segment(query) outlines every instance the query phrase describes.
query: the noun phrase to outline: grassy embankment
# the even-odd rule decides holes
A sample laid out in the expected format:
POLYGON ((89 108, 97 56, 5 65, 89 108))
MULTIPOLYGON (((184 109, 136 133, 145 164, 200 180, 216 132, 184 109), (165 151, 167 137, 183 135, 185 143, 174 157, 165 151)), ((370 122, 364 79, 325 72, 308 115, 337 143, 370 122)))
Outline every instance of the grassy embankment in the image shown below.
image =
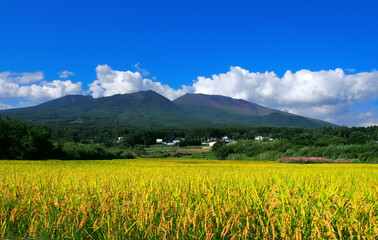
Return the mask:
POLYGON ((274 239, 349 239, 353 238, 378 239, 378 166, 367 164, 313 164, 303 165, 268 162, 234 161, 214 161, 174 159, 138 159, 134 160, 93 161, 0 161, 0 239, 26 238, 41 239, 60 239, 64 238, 83 239, 165 238, 174 239, 217 239, 221 238, 274 239))

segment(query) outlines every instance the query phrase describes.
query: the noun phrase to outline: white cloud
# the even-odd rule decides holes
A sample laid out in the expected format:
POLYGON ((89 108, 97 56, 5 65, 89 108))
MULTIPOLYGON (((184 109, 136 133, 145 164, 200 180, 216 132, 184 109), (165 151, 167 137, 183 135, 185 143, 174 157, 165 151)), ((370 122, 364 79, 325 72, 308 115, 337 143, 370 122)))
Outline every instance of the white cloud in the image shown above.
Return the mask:
POLYGON ((138 72, 142 74, 144 76, 148 76, 150 74, 149 71, 140 67, 140 62, 137 62, 134 66, 134 67, 137 71, 138 72))
POLYGON ((373 111, 369 111, 367 112, 361 113, 356 117, 362 119, 366 118, 371 117, 375 114, 374 113, 373 111))
POLYGON ((5 72, 0 72, 0 79, 4 79, 8 82, 11 82, 21 84, 26 84, 34 82, 37 82, 43 79, 44 77, 43 73, 39 71, 37 72, 32 73, 28 72, 20 73, 15 73, 7 71, 5 72))
POLYGON ((6 104, 0 103, 0 110, 8 109, 13 108, 13 106, 6 104))
POLYGON ((378 126, 378 117, 377 119, 373 119, 363 123, 363 124, 360 125, 366 127, 373 126, 378 126))
POLYGON ((188 92, 190 88, 184 85, 183 88, 178 90, 173 89, 167 85, 165 85, 147 78, 143 78, 142 74, 138 72, 124 71, 119 71, 111 69, 108 65, 99 65, 96 67, 97 79, 89 85, 89 92, 92 92, 92 96, 96 98, 104 96, 110 96, 116 94, 120 94, 131 93, 139 91, 148 90, 153 90, 168 98, 172 100, 178 97, 183 95, 188 92))
POLYGON ((370 97, 378 95, 378 72, 366 72, 349 75, 346 75, 342 69, 314 72, 307 70, 301 70, 294 73, 287 71, 282 78, 278 77, 274 72, 254 73, 239 67, 231 67, 230 71, 225 74, 214 75, 210 78, 200 77, 194 82, 193 86, 196 93, 212 94, 220 94, 236 98, 240 98, 258 103, 263 103, 271 105, 318 105, 318 106, 343 102, 361 101, 370 97))
POLYGON ((74 73, 66 70, 64 71, 63 71, 59 73, 58 73, 60 78, 66 78, 71 75, 74 75, 74 73))
POLYGON ((43 77, 43 73, 39 72, 33 73, 18 73, 0 72, 0 98, 4 99, 13 98, 20 98, 33 101, 34 102, 39 102, 53 99, 61 97, 66 95, 73 94, 82 94, 81 82, 74 83, 69 80, 64 81, 58 80, 53 80, 52 82, 42 81, 43 77), (32 84, 32 82, 36 82, 32 84))
POLYGON ((279 77, 273 72, 258 73, 250 72, 240 67, 231 67, 228 73, 216 75, 212 75, 211 78, 200 77, 193 83, 194 93, 218 94, 242 99, 274 108, 284 109, 292 113, 323 119, 330 119, 337 123, 342 124, 346 119, 338 117, 348 110, 349 106, 354 103, 359 103, 371 100, 378 97, 378 71, 357 73, 347 75, 342 69, 315 71, 301 70, 294 73, 287 71, 283 77, 279 77))
POLYGON ((22 86, 18 89, 18 93, 19 97, 21 97, 35 101, 48 100, 58 98, 66 95, 77 94, 82 94, 83 92, 81 86, 81 82, 74 83, 69 80, 64 81, 58 80, 54 80, 51 82, 47 82, 42 85, 38 85, 34 84, 30 86, 22 86))

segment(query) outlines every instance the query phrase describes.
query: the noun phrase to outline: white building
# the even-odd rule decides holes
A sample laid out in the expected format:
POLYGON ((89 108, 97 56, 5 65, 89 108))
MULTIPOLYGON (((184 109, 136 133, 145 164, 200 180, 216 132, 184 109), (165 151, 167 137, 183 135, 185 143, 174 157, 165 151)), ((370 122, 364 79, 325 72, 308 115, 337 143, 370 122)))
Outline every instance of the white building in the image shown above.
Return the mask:
POLYGON ((255 137, 255 141, 256 140, 260 141, 263 140, 263 137, 261 136, 257 136, 259 137, 255 137))
POLYGON ((225 143, 234 143, 235 141, 231 138, 226 137, 228 136, 224 136, 223 138, 222 136, 222 141, 225 143))
POLYGON ((256 139, 254 140, 262 141, 263 140, 267 140, 272 141, 273 139, 269 137, 265 137, 259 136, 254 138, 256 139))

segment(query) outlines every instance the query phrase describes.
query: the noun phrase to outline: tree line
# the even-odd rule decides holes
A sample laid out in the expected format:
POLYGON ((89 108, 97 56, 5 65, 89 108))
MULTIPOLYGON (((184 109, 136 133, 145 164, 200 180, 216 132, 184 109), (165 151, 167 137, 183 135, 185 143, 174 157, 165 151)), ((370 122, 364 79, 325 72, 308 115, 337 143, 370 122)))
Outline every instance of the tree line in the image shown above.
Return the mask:
POLYGON ((338 156, 356 157, 369 160, 374 159, 377 153, 378 126, 366 127, 355 127, 349 128, 345 126, 336 128, 326 127, 315 129, 287 127, 273 127, 265 126, 253 127, 237 126, 215 127, 181 128, 122 128, 118 129, 95 127, 66 127, 62 125, 43 127, 45 126, 28 125, 16 120, 4 119, 0 118, 0 159, 97 159, 130 158, 144 154, 143 147, 155 144, 157 139, 163 139, 166 143, 176 139, 185 139, 180 145, 198 145, 202 141, 212 138, 221 139, 224 135, 237 141, 234 145, 219 144, 214 149, 213 153, 220 159, 232 158, 239 154, 243 156, 259 156, 265 152, 266 158, 270 158, 267 154, 273 156, 296 155, 300 154, 309 155, 324 155, 329 158, 332 148, 342 151, 338 156), (260 142, 252 141, 256 136, 271 137, 274 142, 260 142), (122 137, 122 142, 118 143, 114 140, 118 137, 122 137), (244 146, 244 150, 238 149, 239 145, 244 146))
POLYGON ((243 140, 237 142, 233 144, 226 144, 218 141, 213 147, 212 150, 217 159, 239 159, 241 160, 251 158, 259 160, 276 160, 282 157, 323 157, 333 159, 357 159, 362 162, 373 162, 378 163, 378 143, 370 139, 361 131, 355 131, 350 134, 350 138, 346 139, 341 137, 334 137, 327 135, 319 137, 315 137, 311 135, 297 135, 290 139, 278 139, 271 141, 243 140))
POLYGON ((81 144, 70 141, 60 141, 52 140, 50 133, 47 129, 39 126, 26 125, 20 121, 0 118, 0 159, 31 160, 60 159, 103 159, 126 158, 133 158, 133 155, 127 151, 113 151, 98 144, 81 144))

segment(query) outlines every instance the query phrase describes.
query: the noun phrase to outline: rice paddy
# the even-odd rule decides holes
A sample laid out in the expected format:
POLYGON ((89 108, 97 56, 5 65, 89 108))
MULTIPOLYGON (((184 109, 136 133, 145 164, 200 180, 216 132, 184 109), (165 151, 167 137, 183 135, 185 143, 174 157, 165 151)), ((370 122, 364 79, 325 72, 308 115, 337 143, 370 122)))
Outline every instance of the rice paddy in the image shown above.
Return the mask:
POLYGON ((0 239, 7 239, 378 239, 378 165, 368 164, 289 164, 272 162, 187 160, 171 159, 146 159, 99 161, 0 161, 0 239))

